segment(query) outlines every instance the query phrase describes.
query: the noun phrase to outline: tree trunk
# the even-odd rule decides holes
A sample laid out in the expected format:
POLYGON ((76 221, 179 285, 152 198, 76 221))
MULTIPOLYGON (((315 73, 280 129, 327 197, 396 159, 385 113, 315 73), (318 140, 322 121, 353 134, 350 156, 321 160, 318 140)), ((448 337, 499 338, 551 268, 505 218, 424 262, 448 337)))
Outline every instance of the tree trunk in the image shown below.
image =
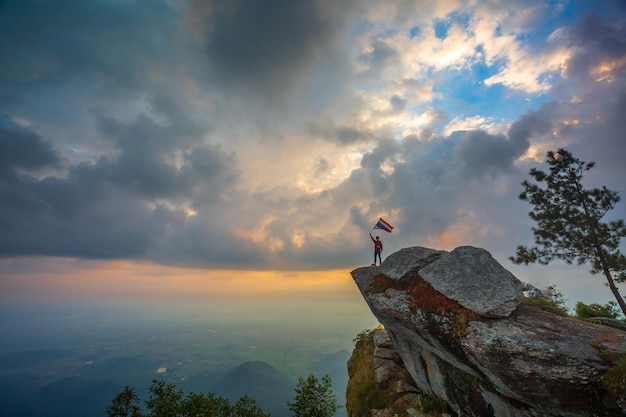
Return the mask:
POLYGON ((626 303, 623 298, 620 294, 618 289, 611 274, 605 257, 602 248, 595 247, 597 252, 598 252, 598 256, 602 265, 603 271, 608 283, 610 289, 618 303, 621 309, 624 316, 626 317, 626 303))
POLYGON ((585 200, 581 185, 577 180, 576 187, 579 194, 579 202, 581 203, 584 210, 586 220, 590 229, 590 236, 593 242, 593 246, 602 266, 602 270, 607 280, 609 287, 621 309, 624 316, 626 317, 626 303, 620 294, 618 289, 611 274, 602 245, 598 239, 596 228, 598 221, 591 216, 585 200))
POLYGON ((610 288, 620 307, 624 316, 626 317, 626 304, 624 300, 620 294, 609 271, 604 271, 610 288))

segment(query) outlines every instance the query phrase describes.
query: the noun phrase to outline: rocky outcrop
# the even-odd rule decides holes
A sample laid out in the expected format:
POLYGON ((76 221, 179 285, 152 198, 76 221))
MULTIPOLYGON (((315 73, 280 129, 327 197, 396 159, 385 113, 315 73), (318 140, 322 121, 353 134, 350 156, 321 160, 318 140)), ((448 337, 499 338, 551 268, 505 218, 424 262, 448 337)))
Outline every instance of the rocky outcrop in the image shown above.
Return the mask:
POLYGON ((346 406, 349 416, 354 417, 360 416, 375 417, 390 417, 399 416, 401 410, 413 417, 420 417, 420 398, 417 388, 408 373, 401 358, 386 331, 382 327, 363 335, 358 340, 348 365, 348 373, 350 377, 346 395, 346 406))
POLYGON ((418 275, 426 281, 437 291, 458 302, 463 306, 484 317, 506 317, 516 308, 523 298, 524 284, 498 263, 487 250, 466 246, 455 249, 450 253, 443 256, 418 271, 418 275))
POLYGON ((369 307, 385 329, 421 395, 437 397, 447 404, 448 409, 461 416, 534 416, 609 416, 626 415, 619 407, 619 401, 606 390, 600 379, 626 350, 626 333, 620 330, 553 314, 522 303, 524 285, 505 269, 485 250, 466 246, 448 253, 420 247, 404 249, 388 257, 380 267, 364 267, 352 271, 352 275, 369 307))

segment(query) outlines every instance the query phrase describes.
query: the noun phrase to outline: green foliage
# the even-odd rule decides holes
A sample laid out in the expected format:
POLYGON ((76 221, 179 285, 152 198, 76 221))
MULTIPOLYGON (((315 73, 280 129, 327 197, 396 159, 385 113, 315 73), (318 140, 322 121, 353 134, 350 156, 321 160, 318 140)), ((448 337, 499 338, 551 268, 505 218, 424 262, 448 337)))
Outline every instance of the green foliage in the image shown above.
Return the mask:
POLYGON ((529 297, 523 300, 523 303, 534 306, 546 311, 563 316, 569 316, 569 310, 566 305, 567 300, 564 297, 563 293, 556 288, 556 285, 550 285, 539 296, 529 297))
POLYGON ((375 373, 372 359, 374 354, 373 330, 363 330, 354 341, 358 341, 357 346, 351 357, 350 378, 346 392, 346 407, 348 416, 353 417, 362 417, 371 416, 371 409, 381 409, 387 407, 391 402, 389 397, 382 390, 378 389, 375 379, 375 373))
POLYGON ((181 415, 184 417, 229 417, 233 415, 230 403, 222 397, 216 396, 213 392, 207 395, 195 393, 190 393, 181 401, 181 415))
POLYGON ((546 311, 563 316, 567 316, 568 314, 566 310, 565 311, 557 307, 552 300, 542 297, 530 297, 521 301, 525 304, 534 306, 546 311))
POLYGON ((538 263, 546 265, 555 259, 561 259, 567 263, 590 264, 592 274, 603 272, 608 282, 609 286, 621 309, 626 315, 626 304, 616 288, 615 283, 626 281, 626 258, 619 250, 621 238, 626 236, 626 225, 622 219, 605 223, 601 220, 607 212, 613 209, 620 199, 619 194, 605 187, 589 189, 584 189, 582 183, 583 174, 594 166, 593 162, 587 163, 576 158, 569 152, 564 149, 548 152, 546 162, 549 166, 549 173, 533 168, 529 173, 534 179, 534 183, 526 180, 522 184, 524 189, 519 198, 532 204, 534 209, 528 214, 538 225, 532 229, 536 246, 530 247, 518 246, 515 256, 510 258, 514 263, 521 264, 538 263))
POLYGON ((435 395, 421 395, 418 401, 418 408, 421 413, 429 415, 442 415, 445 413, 449 413, 450 410, 448 404, 444 400, 440 398, 435 395))
POLYGON ((618 364, 609 370, 606 374, 601 377, 601 381, 606 389, 616 398, 622 399, 626 397, 626 355, 623 355, 620 359, 618 364))
POLYGON ((561 291, 557 289, 556 285, 552 284, 546 288, 545 293, 549 300, 550 304, 556 313, 564 316, 568 315, 569 310, 566 305, 567 300, 561 291))
POLYGON ((579 301, 575 307, 575 313, 577 318, 585 319, 584 318, 600 317, 619 318, 620 312, 617 305, 614 301, 610 301, 604 305, 594 303, 587 305, 579 301))
POLYGON ((232 417, 269 417, 269 414, 264 413, 260 406, 251 398, 245 393, 235 404, 233 408, 232 417))
POLYGON ((106 417, 142 417, 141 409, 139 405, 140 400, 135 391, 135 390, 126 386, 123 391, 116 395, 109 406, 106 407, 106 417))
POLYGON ((295 389, 296 394, 293 402, 287 402, 288 407, 295 417, 332 417, 335 413, 338 407, 336 403, 336 399, 332 389, 331 379, 328 374, 324 375, 319 381, 314 374, 310 374, 306 379, 300 377, 297 385, 295 389))
POLYGON ((175 384, 168 384, 164 381, 153 380, 149 390, 150 390, 150 397, 145 402, 146 407, 151 411, 150 416, 153 417, 173 417, 181 415, 181 400, 183 396, 182 390, 177 390, 175 384))
POLYGON ((226 399, 211 393, 207 395, 196 393, 190 393, 183 397, 183 392, 173 384, 168 384, 163 381, 153 380, 150 389, 150 395, 145 404, 150 413, 144 416, 141 412, 138 404, 140 400, 133 389, 127 387, 120 393, 115 396, 111 404, 106 409, 107 417, 269 417, 269 414, 264 412, 257 403, 246 394, 233 405, 226 399))
POLYGON ((364 416, 369 415, 372 409, 382 409, 388 407, 393 399, 385 391, 378 388, 375 379, 369 379, 357 387, 354 397, 362 400, 353 403, 352 414, 350 415, 359 416, 364 416))
MULTIPOLYGON (((374 358, 374 343, 373 338, 374 330, 367 330, 359 334, 355 340, 359 340, 350 360, 351 365, 349 368, 350 377, 346 391, 346 403, 347 415, 350 417, 371 417, 372 410, 378 409, 393 408, 395 401, 402 395, 396 391, 396 384, 391 384, 387 387, 381 387, 377 385, 375 374, 373 356, 374 358)), ((403 372, 405 380, 410 383, 412 379, 406 368, 403 372)), ((405 410, 394 410, 398 417, 404 417, 407 415, 405 410)))
POLYGON ((373 332, 374 334, 375 329, 364 329, 362 332, 358 333, 356 337, 353 340, 353 342, 357 342, 369 340, 373 337, 373 332))

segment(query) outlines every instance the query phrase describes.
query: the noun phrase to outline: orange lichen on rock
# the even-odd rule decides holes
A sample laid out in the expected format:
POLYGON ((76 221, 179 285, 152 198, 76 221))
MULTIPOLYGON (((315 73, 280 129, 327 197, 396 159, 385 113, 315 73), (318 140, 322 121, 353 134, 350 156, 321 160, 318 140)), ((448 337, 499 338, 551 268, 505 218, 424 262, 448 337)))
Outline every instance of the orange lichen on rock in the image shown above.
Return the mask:
POLYGON ((447 297, 433 289, 431 285, 415 273, 411 283, 404 283, 390 278, 381 273, 374 276, 373 292, 382 292, 389 288, 398 290, 405 291, 411 296, 413 305, 422 310, 442 315, 446 313, 467 314, 471 314, 470 310, 463 307, 458 302, 447 297))

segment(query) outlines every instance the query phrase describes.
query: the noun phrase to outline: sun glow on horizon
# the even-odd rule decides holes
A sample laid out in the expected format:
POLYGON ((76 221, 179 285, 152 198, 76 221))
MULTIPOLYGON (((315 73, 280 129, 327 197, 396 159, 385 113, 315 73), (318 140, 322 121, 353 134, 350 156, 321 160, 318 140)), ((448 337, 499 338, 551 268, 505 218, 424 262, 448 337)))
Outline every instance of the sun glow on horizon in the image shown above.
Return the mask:
MULTIPOLYGON (((247 299, 269 297, 273 299, 288 297, 352 297, 357 290, 347 270, 310 271, 257 271, 235 270, 209 270, 174 267, 128 261, 86 261, 64 258, 38 258, 37 268, 23 269, 26 260, 16 259, 11 261, 12 272, 0 278, 0 300, 13 301, 20 300, 85 298, 89 299, 122 298, 157 299, 194 299, 224 297, 247 299)), ((33 259, 27 262, 32 266, 33 259)))

